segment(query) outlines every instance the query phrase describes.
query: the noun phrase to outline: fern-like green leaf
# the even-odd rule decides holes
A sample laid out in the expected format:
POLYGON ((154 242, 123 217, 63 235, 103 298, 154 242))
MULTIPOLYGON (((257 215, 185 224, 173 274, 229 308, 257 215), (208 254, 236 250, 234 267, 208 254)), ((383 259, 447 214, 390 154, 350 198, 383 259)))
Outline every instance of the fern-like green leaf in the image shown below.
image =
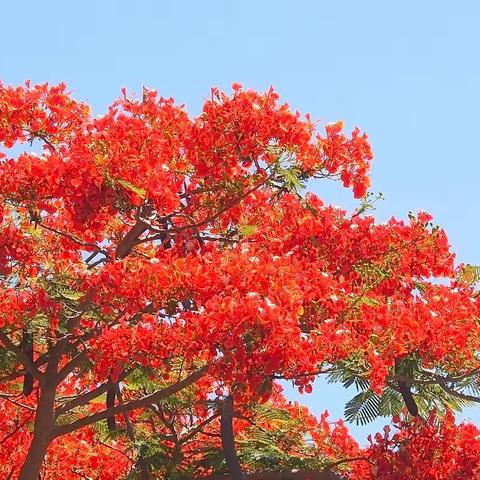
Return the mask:
POLYGON ((376 419, 380 414, 379 408, 380 406, 380 397, 371 390, 366 390, 368 391, 361 392, 354 397, 346 404, 344 413, 346 420, 352 423, 356 423, 358 425, 365 425, 376 419))
POLYGON ((388 417, 400 413, 404 406, 404 402, 400 393, 389 387, 387 387, 382 393, 380 400, 378 409, 380 416, 388 417))

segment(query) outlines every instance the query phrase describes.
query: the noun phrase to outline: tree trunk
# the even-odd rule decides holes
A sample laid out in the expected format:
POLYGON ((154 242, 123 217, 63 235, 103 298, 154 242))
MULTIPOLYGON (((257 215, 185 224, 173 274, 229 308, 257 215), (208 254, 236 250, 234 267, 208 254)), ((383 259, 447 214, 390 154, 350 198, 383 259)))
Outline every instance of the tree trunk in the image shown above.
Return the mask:
POLYGON ((234 413, 233 402, 231 395, 224 400, 222 405, 220 425, 221 427, 221 435, 222 447, 224 452, 226 464, 232 480, 242 480, 244 476, 235 448, 233 426, 233 415, 234 413))
POLYGON ((48 447, 53 438, 52 434, 54 422, 54 411, 55 389, 50 388, 46 389, 42 389, 40 395, 35 418, 33 436, 27 455, 19 475, 18 480, 37 480, 47 452, 48 447))

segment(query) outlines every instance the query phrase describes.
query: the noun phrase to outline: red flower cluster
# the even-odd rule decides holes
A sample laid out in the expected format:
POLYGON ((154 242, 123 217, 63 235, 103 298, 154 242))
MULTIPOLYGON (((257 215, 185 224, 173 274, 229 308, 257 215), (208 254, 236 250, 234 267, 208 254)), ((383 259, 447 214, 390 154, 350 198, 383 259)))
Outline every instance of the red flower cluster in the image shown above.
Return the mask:
POLYGON ((433 412, 425 422, 417 421, 410 424, 394 418, 396 432, 392 435, 389 427, 385 427, 383 435, 377 433, 369 449, 369 458, 373 465, 371 469, 371 478, 380 480, 407 480, 414 479, 437 480, 473 480, 480 477, 480 430, 472 424, 463 423, 457 426, 453 416, 449 411, 444 420, 438 422, 433 412))

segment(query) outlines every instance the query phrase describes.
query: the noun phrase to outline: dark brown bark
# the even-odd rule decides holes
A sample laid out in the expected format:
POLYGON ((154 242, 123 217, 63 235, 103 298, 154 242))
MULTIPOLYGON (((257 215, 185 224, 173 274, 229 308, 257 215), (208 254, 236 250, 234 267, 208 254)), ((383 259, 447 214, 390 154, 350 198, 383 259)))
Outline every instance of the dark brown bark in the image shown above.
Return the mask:
MULTIPOLYGON (((145 460, 140 452, 139 456, 135 464, 134 468, 138 475, 139 480, 151 480, 150 464, 145 460)), ((130 441, 134 444, 136 440, 134 427, 129 417, 129 413, 125 411, 123 415, 125 420, 126 426, 126 431, 130 441)), ((121 405, 124 403, 122 393, 120 389, 119 383, 117 382, 114 387, 116 396, 121 405)))
MULTIPOLYGON (((33 340, 32 336, 25 327, 22 332, 22 341, 20 347, 27 358, 33 363, 34 352, 33 347, 33 340)), ((33 389, 34 378, 32 373, 26 372, 23 379, 23 395, 28 396, 32 393, 33 389)))
MULTIPOLYGON (((106 407, 107 409, 115 407, 116 389, 116 384, 110 380, 110 386, 107 391, 106 396, 106 407)), ((111 432, 115 431, 117 428, 115 417, 115 415, 111 415, 111 416, 107 418, 107 422, 108 430, 111 432)))
POLYGON ((135 242, 148 228, 146 224, 140 220, 134 225, 134 226, 119 243, 116 249, 115 255, 117 259, 121 259, 126 257, 129 253, 135 242))
MULTIPOLYGON (((408 411, 412 416, 417 417, 419 416, 419 412, 418 407, 411 391, 411 383, 403 379, 398 379, 397 383, 398 387, 397 390, 401 395, 403 399, 408 411)), ((401 371, 401 363, 400 359, 395 359, 395 373, 400 375, 401 371)))
POLYGON ((234 409, 233 398, 229 395, 222 403, 221 410, 220 429, 222 445, 223 450, 228 471, 232 480, 243 480, 244 478, 243 472, 236 451, 234 439, 233 423, 234 409))
POLYGON ((46 388, 41 390, 36 413, 34 425, 33 436, 27 455, 19 475, 18 480, 37 480, 49 445, 53 438, 52 434, 54 422, 54 414, 55 388, 46 388))
POLYGON ((14 353, 18 359, 23 365, 26 372, 33 375, 33 377, 39 378, 40 374, 34 363, 23 351, 21 344, 15 345, 5 332, 0 329, 0 340, 6 349, 14 353))
POLYGON ((402 381, 398 381, 398 389, 404 401, 410 415, 415 416, 415 417, 419 416, 419 410, 409 386, 406 382, 402 381))
POLYGON ((137 218, 136 224, 132 227, 120 241, 117 246, 115 253, 115 257, 118 259, 122 259, 126 257, 130 252, 132 248, 135 244, 139 237, 149 229, 149 225, 143 220, 142 220, 141 216, 147 217, 151 214, 152 210, 152 206, 144 206, 141 211, 139 218, 137 218))

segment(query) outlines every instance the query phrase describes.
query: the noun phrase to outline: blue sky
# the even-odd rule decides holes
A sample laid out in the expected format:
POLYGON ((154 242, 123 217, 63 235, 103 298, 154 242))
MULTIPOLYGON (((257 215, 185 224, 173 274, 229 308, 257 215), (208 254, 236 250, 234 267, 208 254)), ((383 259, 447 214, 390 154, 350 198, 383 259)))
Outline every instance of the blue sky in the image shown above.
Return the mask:
MULTIPOLYGON (((480 3, 474 0, 456 2, 436 0, 389 2, 380 0, 362 1, 285 0, 203 1, 128 1, 114 0, 71 2, 53 0, 16 2, 2 1, 2 47, 0 51, 0 79, 5 83, 66 81, 77 98, 88 101, 99 113, 119 94, 121 86, 139 92, 143 84, 185 104, 191 113, 198 112, 212 85, 227 89, 235 81, 256 89, 266 89, 272 84, 291 106, 325 122, 343 119, 348 127, 358 126, 369 134, 375 154, 372 172, 373 191, 382 192, 386 198, 374 213, 380 221, 392 216, 406 217, 408 211, 426 210, 433 214, 436 222, 445 227, 459 260, 480 264, 478 191, 480 186, 480 155, 477 143, 480 129, 480 3)), ((321 384, 315 394, 301 397, 317 413, 328 407, 334 417, 341 415, 344 401, 350 397, 338 388, 321 384)), ((354 206, 350 193, 330 184, 318 183, 311 187, 327 201, 350 208, 354 206)), ((382 421, 365 429, 353 429, 357 436, 383 425, 382 421)), ((480 423, 480 415, 474 411, 466 414, 480 423)))

